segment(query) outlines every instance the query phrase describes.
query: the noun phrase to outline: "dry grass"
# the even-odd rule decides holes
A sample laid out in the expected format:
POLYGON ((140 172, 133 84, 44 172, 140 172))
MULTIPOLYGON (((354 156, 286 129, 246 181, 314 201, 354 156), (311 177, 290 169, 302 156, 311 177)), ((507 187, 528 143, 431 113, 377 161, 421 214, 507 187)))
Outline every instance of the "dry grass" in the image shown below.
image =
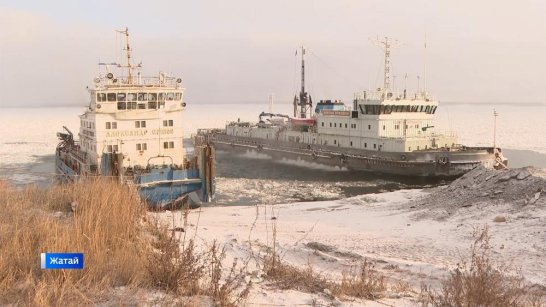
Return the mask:
POLYGON ((356 272, 344 273, 340 284, 337 284, 334 288, 333 293, 337 296, 343 297, 348 296, 368 299, 369 300, 375 300, 382 297, 387 289, 386 278, 374 269, 374 265, 372 263, 365 259, 356 272))
POLYGON ((28 305, 58 305, 69 299, 91 304, 88 298, 90 291, 100 291, 108 287, 143 283, 145 277, 142 269, 145 259, 141 256, 146 249, 143 245, 140 225, 145 214, 145 207, 121 186, 107 181, 96 180, 70 185, 52 187, 46 190, 30 187, 22 191, 11 188, 5 183, 0 187, 0 276, 0 303, 16 303, 28 305), (45 271, 40 269, 40 256, 41 252, 85 252, 85 270, 57 270, 45 271), (74 214, 71 211, 71 202, 77 203, 74 214), (62 211, 54 216, 54 211, 62 211))
MULTIPOLYGON (((217 274, 213 276, 207 273, 206 268, 222 269, 223 252, 219 254, 217 244, 203 254, 196 253, 192 239, 181 249, 181 240, 160 223, 149 218, 145 205, 125 187, 107 179, 96 179, 74 184, 55 186, 45 189, 30 187, 20 191, 0 181, 0 304, 51 306, 64 306, 68 301, 72 305, 90 305, 113 300, 116 287, 124 286, 128 289, 159 290, 176 295, 191 295, 198 294, 211 297, 219 306, 233 306, 242 300, 249 291, 245 288, 237 294, 240 279, 232 272, 225 278, 217 274), (41 252, 83 252, 85 256, 84 270, 40 270, 40 256, 41 252)), ((120 298, 121 301, 138 302, 135 298, 120 298)))
POLYGON ((423 306, 529 306, 541 306, 543 297, 534 295, 525 289, 523 278, 519 272, 513 273, 510 267, 503 264, 495 265, 490 258, 490 236, 487 227, 480 229, 476 229, 473 234, 474 240, 470 250, 470 259, 462 261, 444 282, 439 293, 424 285, 421 293, 421 302, 423 306))
POLYGON ((268 251, 264 260, 263 267, 266 278, 274 282, 274 284, 282 289, 292 289, 305 292, 316 293, 328 292, 337 297, 353 297, 374 300, 381 298, 387 289, 386 279, 384 275, 375 270, 374 265, 366 259, 357 267, 343 273, 341 283, 327 278, 315 272, 311 264, 309 262, 306 268, 300 268, 282 261, 277 252, 276 227, 275 221, 272 228, 273 233, 272 246, 268 251))

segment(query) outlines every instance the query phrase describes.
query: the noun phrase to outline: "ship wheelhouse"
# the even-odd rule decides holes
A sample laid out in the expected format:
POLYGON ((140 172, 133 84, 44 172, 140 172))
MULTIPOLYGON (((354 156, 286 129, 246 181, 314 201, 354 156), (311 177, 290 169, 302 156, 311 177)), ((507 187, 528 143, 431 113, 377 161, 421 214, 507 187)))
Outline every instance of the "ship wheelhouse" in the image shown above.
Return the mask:
POLYGON ((84 150, 99 164, 103 153, 120 153, 124 158, 123 164, 129 167, 136 167, 145 168, 152 164, 167 164, 182 165, 184 161, 184 154, 182 140, 182 112, 187 104, 183 100, 183 89, 181 85, 181 79, 168 77, 163 74, 154 78, 139 78, 131 84, 126 77, 119 80, 110 73, 103 77, 95 78, 95 88, 90 90, 90 103, 88 111, 81 116, 82 125, 80 129, 80 138, 84 150))
POLYGON ((368 150, 400 152, 408 152, 422 150, 451 150, 457 143, 455 135, 451 133, 437 134, 434 129, 433 118, 439 104, 425 93, 418 94, 409 99, 399 96, 395 97, 390 94, 386 100, 380 93, 376 98, 364 92, 356 95, 353 104, 353 109, 349 112, 334 112, 325 110, 317 114, 317 133, 324 135, 322 144, 335 146, 368 150))

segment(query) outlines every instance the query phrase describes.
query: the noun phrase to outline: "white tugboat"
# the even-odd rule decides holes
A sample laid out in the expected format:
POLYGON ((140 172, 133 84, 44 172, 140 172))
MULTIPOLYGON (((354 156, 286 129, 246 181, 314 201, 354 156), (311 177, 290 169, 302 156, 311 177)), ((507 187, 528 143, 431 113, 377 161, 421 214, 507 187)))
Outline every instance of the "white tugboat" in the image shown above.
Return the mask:
POLYGON ((133 71, 139 69, 141 65, 132 66, 128 28, 121 32, 125 37, 127 63, 123 65, 112 63, 108 64, 98 63, 107 70, 104 74, 94 79, 94 88, 89 88, 90 103, 86 112, 80 116, 79 140, 75 140, 74 135, 65 127, 66 133, 57 133, 61 141, 56 150, 56 169, 63 179, 72 181, 91 176, 104 176, 113 177, 121 182, 137 188, 140 195, 150 206, 164 206, 175 203, 190 192, 196 191, 202 201, 211 201, 214 196, 214 151, 204 140, 202 136, 197 136, 193 156, 187 156, 183 145, 182 114, 186 106, 183 97, 182 80, 162 73, 155 77, 142 77, 139 71, 135 77, 133 71), (127 75, 119 76, 109 70, 112 66, 126 69, 127 75))
POLYGON ((370 92, 365 91, 356 94, 351 109, 339 101, 320 101, 314 110, 311 97, 305 90, 305 51, 302 47, 301 91, 294 99, 294 118, 280 114, 262 113, 258 124, 234 122, 227 125, 225 130, 211 134, 215 148, 231 151, 242 151, 253 150, 262 152, 279 159, 288 158, 306 160, 323 164, 346 167, 351 170, 410 176, 453 177, 459 176, 480 165, 490 168, 504 168, 508 164, 498 147, 469 147, 458 144, 456 135, 452 133, 439 133, 435 131, 433 121, 439 103, 426 90, 410 95, 405 88, 402 93, 396 93, 391 89, 390 41, 386 38, 381 43, 384 50, 384 78, 383 87, 370 92), (264 121, 263 116, 270 117, 264 121))

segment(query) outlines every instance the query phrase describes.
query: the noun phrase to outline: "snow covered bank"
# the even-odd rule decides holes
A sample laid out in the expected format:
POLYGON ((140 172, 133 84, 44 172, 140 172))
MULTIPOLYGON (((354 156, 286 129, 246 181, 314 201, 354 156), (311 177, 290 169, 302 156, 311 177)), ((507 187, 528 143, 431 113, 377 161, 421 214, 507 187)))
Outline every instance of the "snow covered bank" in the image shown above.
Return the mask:
MULTIPOLYGON (((216 207, 207 207, 190 212, 185 231, 187 235, 206 245, 215 240, 227 246, 228 262, 236 258, 245 261, 263 256, 268 247, 272 246, 273 228, 274 223, 280 256, 289 263, 302 267, 311 266, 322 275, 336 279, 366 258, 371 260, 377 268, 388 277, 391 284, 409 284, 417 292, 422 282, 435 286, 465 256, 471 241, 471 232, 476 227, 489 225, 492 238, 494 261, 509 263, 520 269, 528 282, 546 287, 545 245, 546 239, 546 208, 543 204, 544 196, 539 197, 523 211, 506 201, 498 203, 485 199, 479 204, 467 206, 470 198, 465 198, 469 190, 469 176, 455 182, 450 186, 427 190, 406 190, 355 197, 339 200, 272 205, 216 207), (442 205, 440 195, 446 191, 466 191, 457 197, 449 196, 451 202, 442 205), (506 222, 493 222, 498 215, 506 216, 506 222), (460 202, 458 211, 448 209, 460 202)), ((255 304, 277 304, 284 305, 311 304, 314 300, 329 300, 327 295, 307 294, 294 291, 279 291, 264 281, 259 265, 249 260, 248 275, 255 281, 248 302, 255 304)), ((533 170, 513 170, 499 173, 485 181, 489 175, 474 173, 470 175, 478 186, 473 188, 484 193, 490 191, 478 185, 508 176, 512 180, 519 180, 520 184, 512 183, 505 186, 503 192, 510 200, 509 191, 522 194, 523 182, 539 184, 541 177, 525 174, 533 170)), ((401 297, 392 290, 382 302, 398 306, 413 303, 417 294, 408 292, 408 297, 401 297)), ((183 220, 181 212, 167 212, 161 214, 163 219, 174 223, 176 227, 182 227, 183 220)), ((355 301, 350 304, 372 304, 365 301, 355 301)), ((496 197, 503 193, 492 193, 496 197)), ((526 197, 520 195, 516 201, 526 197)))

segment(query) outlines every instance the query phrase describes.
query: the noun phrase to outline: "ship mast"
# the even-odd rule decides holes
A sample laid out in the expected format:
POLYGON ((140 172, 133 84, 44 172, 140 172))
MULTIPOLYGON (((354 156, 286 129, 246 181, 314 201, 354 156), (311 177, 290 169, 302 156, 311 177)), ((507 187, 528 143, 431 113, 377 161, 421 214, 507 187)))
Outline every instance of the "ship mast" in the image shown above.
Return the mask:
POLYGON ((133 69, 131 62, 131 49, 129 43, 129 34, 128 29, 126 26, 125 30, 117 30, 117 32, 118 32, 125 35, 125 41, 126 45, 124 49, 126 51, 127 59, 127 63, 125 66, 123 65, 118 65, 118 67, 123 67, 127 68, 128 70, 128 77, 127 81, 129 85, 133 83, 132 74, 132 67, 133 69))
POLYGON ((383 86, 382 90, 384 99, 388 98, 388 96, 391 92, 391 67, 390 52, 391 48, 399 43, 395 40, 391 40, 387 37, 385 37, 384 40, 374 39, 373 42, 384 50, 384 75, 383 86))
MULTIPOLYGON (((301 87, 299 97, 296 95, 294 98, 294 117, 299 118, 306 118, 308 112, 310 119, 312 116, 312 101, 311 97, 305 90, 305 58, 304 60, 305 53, 305 49, 302 45, 301 50, 301 87), (299 111, 298 109, 299 106, 299 111)), ((297 57, 297 50, 296 55, 297 57)))

